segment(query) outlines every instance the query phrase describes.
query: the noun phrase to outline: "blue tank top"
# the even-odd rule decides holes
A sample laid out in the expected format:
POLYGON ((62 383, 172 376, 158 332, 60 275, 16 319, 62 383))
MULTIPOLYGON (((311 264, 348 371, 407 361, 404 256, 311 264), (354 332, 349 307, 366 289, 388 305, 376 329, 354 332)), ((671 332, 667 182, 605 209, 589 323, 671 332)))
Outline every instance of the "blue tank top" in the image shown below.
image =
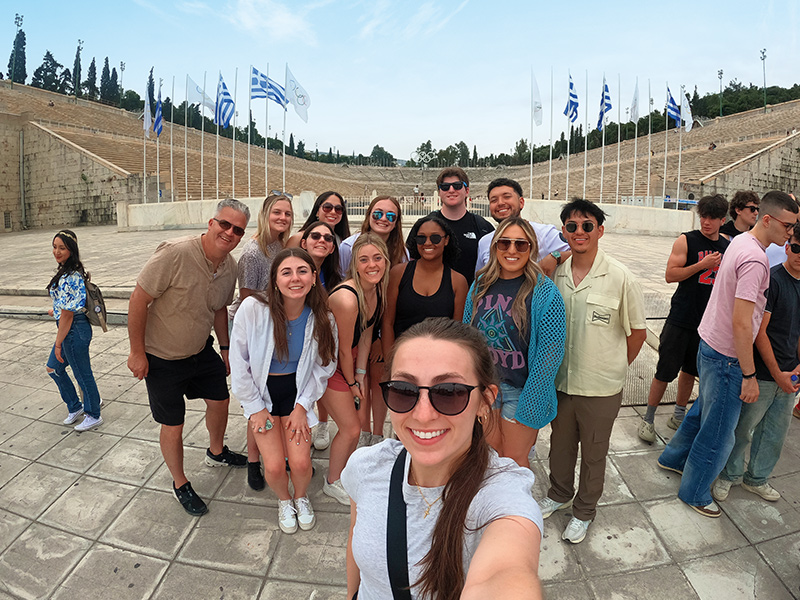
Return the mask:
POLYGON ((287 325, 288 345, 288 358, 284 361, 278 360, 274 355, 270 364, 269 373, 274 374, 291 374, 296 372, 300 356, 303 348, 305 328, 311 311, 310 307, 305 306, 301 314, 297 319, 288 321, 287 325))

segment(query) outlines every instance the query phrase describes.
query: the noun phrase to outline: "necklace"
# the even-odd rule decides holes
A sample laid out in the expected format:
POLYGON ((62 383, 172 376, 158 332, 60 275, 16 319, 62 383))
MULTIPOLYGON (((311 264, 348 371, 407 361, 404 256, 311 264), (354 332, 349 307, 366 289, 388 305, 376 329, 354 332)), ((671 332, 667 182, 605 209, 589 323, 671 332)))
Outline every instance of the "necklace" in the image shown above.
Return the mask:
POLYGON ((423 492, 422 489, 417 482, 415 477, 413 473, 413 467, 410 467, 409 470, 414 484, 418 490, 423 500, 427 506, 423 515, 423 519, 427 518, 434 505, 441 499, 442 493, 431 502, 428 501, 423 492))

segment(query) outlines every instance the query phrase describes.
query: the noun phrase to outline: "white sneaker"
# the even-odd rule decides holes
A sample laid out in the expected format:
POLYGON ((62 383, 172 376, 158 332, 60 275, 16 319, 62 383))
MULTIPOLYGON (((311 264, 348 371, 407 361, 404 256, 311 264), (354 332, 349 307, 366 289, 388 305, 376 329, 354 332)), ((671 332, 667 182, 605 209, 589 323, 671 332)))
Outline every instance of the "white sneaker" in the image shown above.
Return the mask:
POLYGON ((328 483, 326 476, 322 489, 323 493, 333 498, 341 504, 349 507, 351 503, 350 497, 344 489, 339 478, 334 483, 328 483))
POLYGON ((639 438, 646 442, 653 443, 656 439, 656 434, 654 424, 642 420, 639 426, 638 430, 638 434, 639 438))
POLYGON ((720 478, 718 478, 713 485, 711 491, 712 497, 716 500, 721 502, 726 500, 729 494, 730 489, 734 482, 720 478))
POLYGON ((765 500, 774 502, 781 498, 781 494, 768 483, 766 482, 758 486, 753 486, 743 483, 742 484, 742 488, 761 497, 765 500))
POLYGON ((370 445, 372 434, 366 431, 361 431, 358 443, 357 448, 361 448, 370 445))
POLYGON ((557 510, 564 509, 571 507, 573 503, 572 499, 564 503, 560 503, 547 497, 546 497, 538 502, 544 520, 557 510))
POLYGON ((330 438, 327 421, 323 421, 318 424, 314 434, 313 445, 316 450, 322 451, 328 448, 330 444, 330 438))
POLYGON ((67 417, 63 420, 63 424, 68 425, 72 424, 78 420, 78 418, 84 414, 84 409, 80 408, 77 412, 69 412, 67 417))
POLYGON ((682 423, 682 419, 678 420, 675 416, 676 415, 672 415, 669 419, 667 423, 668 427, 672 429, 677 431, 682 423))
POLYGON ((302 497, 294 500, 294 503, 297 515, 297 522, 302 530, 307 531, 313 528, 316 522, 314 511, 308 498, 309 497, 302 497))
POLYGON ((279 500, 278 509, 278 515, 279 527, 284 533, 291 534, 295 533, 297 529, 297 523, 296 510, 293 502, 290 498, 289 500, 279 500))
POLYGON ((103 424, 102 416, 95 419, 89 415, 85 415, 84 420, 79 424, 74 427, 74 430, 80 432, 88 431, 92 429, 96 428, 103 424))
POLYGON ((573 516, 562 534, 562 539, 575 544, 579 543, 585 539, 588 528, 592 521, 591 520, 583 521, 573 516))

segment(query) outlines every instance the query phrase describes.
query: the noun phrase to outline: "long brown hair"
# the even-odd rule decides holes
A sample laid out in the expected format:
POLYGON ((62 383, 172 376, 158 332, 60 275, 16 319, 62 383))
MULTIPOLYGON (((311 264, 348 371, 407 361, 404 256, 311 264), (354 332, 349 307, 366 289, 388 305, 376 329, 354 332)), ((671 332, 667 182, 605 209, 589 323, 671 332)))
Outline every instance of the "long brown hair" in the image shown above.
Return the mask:
POLYGON ((527 328, 529 315, 526 309, 526 301, 533 292, 540 278, 544 276, 541 266, 536 262, 539 251, 537 237, 529 222, 519 217, 510 217, 503 220, 496 230, 492 239, 490 250, 490 257, 487 265, 476 273, 476 282, 472 293, 473 313, 474 320, 478 303, 488 292, 491 286, 499 280, 501 271, 496 250, 496 241, 502 237, 508 228, 515 225, 521 228, 531 245, 529 259, 523 272, 525 279, 513 301, 511 308, 511 315, 515 325, 521 332, 525 332, 527 328))
MULTIPOLYGON (((422 572, 418 582, 412 582, 412 586, 417 587, 421 598, 434 598, 438 600, 457 600, 462 592, 466 576, 463 566, 463 548, 467 514, 471 503, 483 484, 489 463, 489 448, 484 431, 484 427, 477 418, 473 425, 471 444, 466 453, 457 461, 453 472, 445 486, 442 496, 442 507, 433 532, 430 550, 420 562, 422 572)), ((410 340, 420 338, 449 341, 463 348, 470 354, 477 379, 482 401, 491 407, 491 400, 484 394, 487 387, 497 383, 495 367, 483 334, 473 326, 445 318, 428 318, 405 331, 397 340, 387 359, 387 373, 392 373, 392 365, 397 349, 410 340)), ((492 413, 490 409, 487 424, 493 427, 492 413)))
POLYGON ((269 214, 278 201, 286 201, 293 209, 291 200, 287 197, 282 195, 272 194, 265 199, 259 212, 257 219, 257 231, 253 237, 257 242, 263 254, 268 257, 268 246, 276 240, 280 241, 284 247, 291 233, 293 222, 293 216, 286 231, 274 236, 269 226, 269 214))
MULTIPOLYGON (((270 274, 270 280, 273 284, 264 292, 256 293, 257 298, 268 306, 273 320, 275 349, 274 356, 281 360, 285 360, 289 355, 287 328, 287 319, 283 297, 275 283, 280 264, 290 257, 298 257, 307 263, 316 275, 316 267, 310 255, 303 249, 295 247, 281 250, 276 256, 272 264, 270 274)), ((305 299, 305 304, 310 307, 314 318, 314 335, 318 344, 320 357, 324 366, 337 358, 336 346, 327 306, 327 294, 321 285, 313 285, 305 299)))
POLYGON ((376 233, 363 233, 355 241, 352 248, 352 257, 347 274, 348 279, 352 279, 358 301, 359 311, 359 320, 361 329, 365 330, 370 317, 364 291, 358 271, 358 252, 365 246, 372 245, 382 254, 387 264, 381 282, 377 285, 378 315, 382 315, 385 308, 390 266, 387 247, 383 240, 376 233))
POLYGON ((402 221, 402 211, 401 206, 397 199, 392 196, 385 195, 383 196, 378 196, 372 200, 367 209, 365 219, 362 224, 361 229, 361 234, 371 232, 371 217, 374 207, 379 201, 386 200, 390 201, 395 205, 397 216, 394 229, 390 233, 386 242, 390 266, 394 266, 405 261, 405 247, 403 238, 402 221))
POLYGON ((57 288, 62 276, 71 274, 73 272, 77 272, 85 279, 89 278, 80 259, 77 236, 72 230, 63 229, 54 235, 53 243, 57 237, 62 241, 70 253, 70 257, 61 265, 58 268, 46 289, 52 290, 57 288))

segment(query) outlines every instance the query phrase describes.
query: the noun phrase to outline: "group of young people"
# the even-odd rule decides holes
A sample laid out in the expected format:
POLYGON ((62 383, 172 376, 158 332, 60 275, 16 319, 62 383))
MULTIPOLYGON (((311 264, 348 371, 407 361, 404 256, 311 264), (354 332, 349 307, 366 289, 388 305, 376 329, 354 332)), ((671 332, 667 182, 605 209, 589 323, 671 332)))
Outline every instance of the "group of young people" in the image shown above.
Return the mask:
MULTIPOLYGON (((563 205, 560 228, 519 218, 525 201, 518 182, 500 178, 488 185, 489 208, 498 228, 467 210, 469 178, 461 168, 447 168, 436 178, 443 208, 418 220, 404 241, 401 204, 390 195, 373 198, 359 231, 351 234, 345 200, 334 191, 319 195, 306 221, 294 235, 291 198, 277 194, 267 197, 258 213, 256 233, 246 242, 238 264, 230 254, 245 236, 250 214, 246 205, 234 199, 221 201, 204 234, 163 242, 141 271, 129 305, 130 371, 146 383, 153 418, 161 425, 160 443, 178 501, 189 514, 200 516, 209 510, 184 473, 182 441, 186 399, 204 398, 210 442, 205 459, 207 466, 247 467, 247 485, 258 491, 268 485, 278 498, 278 525, 286 533, 314 528, 315 514, 307 493, 312 476, 311 449, 331 447, 322 491, 352 509, 347 558, 348 592, 363 598, 381 598, 410 587, 412 597, 484 597, 486 590, 501 586, 515 597, 540 597, 537 573, 543 518, 572 506, 572 516, 561 538, 576 544, 585 538, 602 492, 611 430, 619 410, 628 367, 646 339, 643 293, 629 269, 599 249, 606 215, 595 203, 577 199, 563 205), (538 504, 530 495, 534 477, 528 467, 540 428, 551 424, 550 488, 538 504), (232 452, 224 444, 229 398, 226 376, 247 420, 247 455, 232 452), (396 439, 383 440, 387 409, 396 439), (573 480, 580 446, 581 464, 577 494, 573 480), (401 553, 386 538, 408 540, 401 553), (329 417, 337 424, 335 436, 326 427, 329 417), (494 559, 502 550, 504 565, 494 559)), ((79 408, 99 421, 99 397, 87 397, 82 407, 59 382, 59 347, 79 334, 79 312, 70 328, 62 315, 51 368, 74 422, 79 408)), ((61 260, 70 232, 63 231, 53 240, 59 271, 50 286, 60 309, 70 305, 66 271, 81 279, 84 271, 61 260)), ((711 253, 700 268, 671 257, 669 266, 697 273, 720 264, 711 253)), ((693 257, 695 236, 687 237, 685 255, 693 257)), ((78 377, 80 358, 66 355, 78 377)), ((719 208, 703 199, 701 223, 707 206, 719 208)))

